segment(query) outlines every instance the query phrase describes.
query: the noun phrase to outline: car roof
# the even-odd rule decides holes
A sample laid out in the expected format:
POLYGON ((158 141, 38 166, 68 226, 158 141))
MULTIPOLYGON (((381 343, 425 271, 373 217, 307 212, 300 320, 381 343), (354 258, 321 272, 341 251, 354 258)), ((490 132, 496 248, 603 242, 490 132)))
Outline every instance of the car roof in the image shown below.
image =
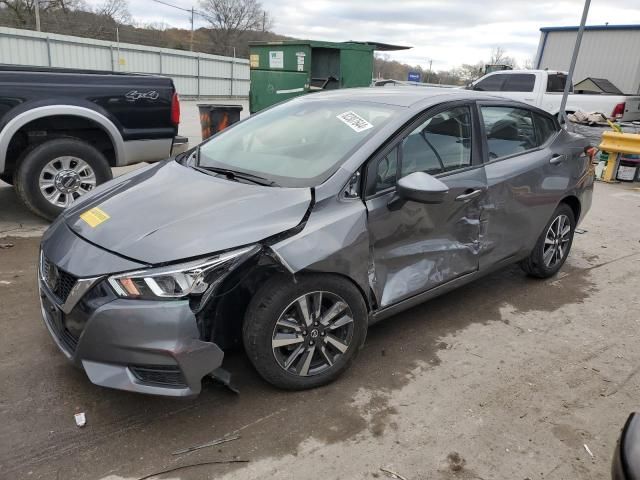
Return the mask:
POLYGON ((299 98, 309 100, 327 99, 336 100, 350 100, 392 105, 400 107, 410 107, 417 104, 431 103, 430 98, 435 104, 445 97, 447 102, 459 99, 486 100, 491 100, 502 97, 472 90, 430 87, 399 86, 401 87, 375 87, 349 88, 319 92, 299 98))

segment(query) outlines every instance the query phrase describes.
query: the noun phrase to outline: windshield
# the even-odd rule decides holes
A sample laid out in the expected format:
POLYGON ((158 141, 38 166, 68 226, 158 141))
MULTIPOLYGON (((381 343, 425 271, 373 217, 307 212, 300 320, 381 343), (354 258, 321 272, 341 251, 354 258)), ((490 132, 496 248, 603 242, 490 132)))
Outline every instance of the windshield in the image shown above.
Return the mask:
POLYGON ((198 164, 201 168, 221 168, 256 175, 282 186, 293 187, 311 187, 320 184, 331 175, 348 155, 374 134, 391 116, 397 107, 372 103, 318 99, 291 101, 272 108, 252 117, 228 130, 224 131, 200 147, 198 164))

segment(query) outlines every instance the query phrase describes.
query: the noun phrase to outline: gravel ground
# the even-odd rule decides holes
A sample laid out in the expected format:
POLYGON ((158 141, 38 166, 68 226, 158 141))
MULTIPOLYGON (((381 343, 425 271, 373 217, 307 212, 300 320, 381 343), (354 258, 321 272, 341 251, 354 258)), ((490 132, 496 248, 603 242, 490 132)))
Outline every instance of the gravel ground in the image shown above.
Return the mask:
POLYGON ((640 316, 640 192, 627 185, 597 184, 592 210, 581 226, 588 231, 576 237, 570 259, 557 277, 543 282, 528 278, 516 267, 509 267, 451 293, 385 321, 371 329, 364 349, 353 367, 336 383, 313 391, 294 393, 274 390, 259 378, 241 352, 229 355, 225 363, 241 393, 237 396, 221 387, 206 383, 201 396, 192 400, 172 400, 103 389, 90 384, 83 372, 70 366, 49 337, 41 321, 34 278, 38 238, 1 238, 0 243, 13 243, 13 247, 0 249, 0 407, 0 478, 67 479, 131 479, 178 466, 207 461, 247 460, 251 462, 191 467, 163 477, 190 479, 353 479, 386 478, 381 466, 410 479, 607 479, 617 435, 628 414, 637 408, 640 391, 640 351, 637 347, 640 316), (200 444, 237 432, 240 439, 185 455, 171 455, 178 449, 200 444), (73 413, 86 411, 87 427, 75 427, 73 413))

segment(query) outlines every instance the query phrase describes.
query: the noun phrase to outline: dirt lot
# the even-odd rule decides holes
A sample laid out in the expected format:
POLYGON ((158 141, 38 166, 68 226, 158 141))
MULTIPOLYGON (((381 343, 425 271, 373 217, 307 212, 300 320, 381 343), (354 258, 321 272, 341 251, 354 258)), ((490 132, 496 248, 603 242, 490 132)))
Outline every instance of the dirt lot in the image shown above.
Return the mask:
POLYGON ((34 270, 39 238, 1 238, 0 243, 15 244, 0 251, 0 447, 0 477, 10 479, 132 479, 177 466, 207 461, 242 459, 250 463, 208 465, 181 470, 162 478, 289 479, 338 479, 385 478, 380 466, 412 479, 607 479, 615 440, 628 413, 639 408, 640 388, 638 336, 640 313, 640 193, 628 186, 598 184, 592 210, 582 226, 588 232, 577 236, 568 262, 556 279, 542 282, 527 278, 517 267, 507 268, 466 287, 372 327, 360 358, 342 379, 328 387, 301 393, 280 392, 263 383, 240 352, 225 361, 241 393, 237 396, 211 383, 196 400, 170 400, 108 390, 91 385, 82 372, 71 367, 50 339, 39 317, 34 270), (185 455, 171 455, 178 449, 201 444, 237 431, 241 439, 185 455), (83 429, 75 427, 73 413, 86 411, 88 423, 83 429), (450 452, 457 452, 465 463, 460 471, 446 459, 450 452))

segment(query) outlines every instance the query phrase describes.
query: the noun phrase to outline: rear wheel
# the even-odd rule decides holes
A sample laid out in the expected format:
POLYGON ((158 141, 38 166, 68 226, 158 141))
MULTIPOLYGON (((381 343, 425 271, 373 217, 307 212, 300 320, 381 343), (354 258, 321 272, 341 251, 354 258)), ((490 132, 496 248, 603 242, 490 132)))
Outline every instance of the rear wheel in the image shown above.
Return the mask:
POLYGON ((42 143, 27 152, 21 162, 14 178, 16 190, 22 201, 36 214, 51 220, 80 197, 102 183, 112 178, 112 173, 107 160, 102 153, 88 143, 73 138, 59 138, 42 143))
POLYGON ((333 381, 347 369, 357 354, 365 339, 368 320, 366 307, 360 292, 348 280, 332 275, 309 275, 298 278, 294 284, 285 277, 273 277, 255 294, 248 307, 243 328, 243 338, 246 352, 257 371, 263 378, 275 386, 286 389, 298 390, 316 387, 333 381))
POLYGON ((521 263, 523 270, 532 276, 540 278, 547 278, 555 275, 565 262, 571 248, 575 229, 575 219, 573 211, 567 204, 562 203, 558 207, 547 224, 542 234, 539 238, 530 256, 521 263))

